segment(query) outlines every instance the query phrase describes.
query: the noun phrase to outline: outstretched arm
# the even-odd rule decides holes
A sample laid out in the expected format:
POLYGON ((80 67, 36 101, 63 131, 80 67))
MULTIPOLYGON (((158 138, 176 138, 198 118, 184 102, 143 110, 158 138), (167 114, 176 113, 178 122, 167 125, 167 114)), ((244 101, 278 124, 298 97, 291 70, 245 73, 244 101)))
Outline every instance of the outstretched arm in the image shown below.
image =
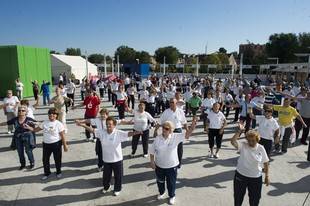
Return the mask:
POLYGON ((239 124, 239 128, 232 138, 231 139, 231 143, 237 150, 238 148, 238 143, 237 141, 241 134, 244 130, 244 126, 243 124, 239 124))
POLYGON ((191 126, 190 126, 188 130, 187 128, 185 135, 185 139, 189 139, 190 136, 196 127, 196 123, 197 123, 196 117, 195 117, 192 122, 191 126))

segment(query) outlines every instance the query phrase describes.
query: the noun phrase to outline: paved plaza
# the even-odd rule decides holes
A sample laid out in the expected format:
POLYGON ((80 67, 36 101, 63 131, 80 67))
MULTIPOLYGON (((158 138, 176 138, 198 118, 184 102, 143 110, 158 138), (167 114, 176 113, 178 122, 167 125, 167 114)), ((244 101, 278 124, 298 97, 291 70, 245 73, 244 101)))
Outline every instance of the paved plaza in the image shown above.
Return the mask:
MULTIPOLYGON (((34 151, 36 163, 34 170, 18 171, 19 164, 17 152, 9 149, 11 137, 6 134, 6 127, 0 128, 0 206, 11 205, 17 206, 24 205, 40 206, 59 205, 107 205, 116 206, 149 205, 157 206, 162 205, 167 205, 168 199, 159 201, 155 198, 158 193, 155 178, 155 173, 149 166, 149 159, 142 156, 142 146, 139 144, 136 158, 130 158, 131 142, 123 143, 124 169, 123 189, 119 197, 114 197, 112 192, 104 195, 101 193, 102 187, 102 173, 97 171, 94 143, 85 141, 85 135, 82 128, 78 127, 74 124, 74 119, 83 117, 84 109, 70 110, 67 116, 68 126, 67 138, 69 146, 69 151, 63 154, 63 178, 57 180, 54 174, 46 181, 40 181, 43 172, 42 161, 42 133, 37 134, 37 147, 34 151)), ((235 131, 235 124, 230 123, 232 119, 232 114, 228 120, 229 124, 225 131, 222 150, 219 159, 211 159, 207 158, 208 151, 207 136, 203 133, 202 122, 199 122, 197 127, 193 134, 184 146, 183 166, 178 173, 176 196, 176 205, 188 206, 192 205, 197 206, 209 205, 216 206, 228 206, 233 205, 233 181, 238 155, 231 145, 229 140, 235 131)), ((287 154, 279 156, 273 156, 270 169, 270 177, 271 183, 270 187, 263 186, 261 202, 262 206, 310 206, 310 162, 306 162, 306 154, 307 146, 298 145, 289 149, 287 154)), ((38 121, 47 119, 47 107, 40 106, 34 113, 38 121)), ((116 109, 112 108, 111 103, 104 101, 100 106, 108 108, 113 116, 117 116, 116 109)), ((129 130, 133 127, 127 124, 126 126, 119 126, 120 129, 129 130)), ((0 112, 1 121, 5 120, 4 113, 0 112)), ((246 195, 244 205, 248 205, 246 195)), ((51 171, 55 172, 54 166, 51 171)))

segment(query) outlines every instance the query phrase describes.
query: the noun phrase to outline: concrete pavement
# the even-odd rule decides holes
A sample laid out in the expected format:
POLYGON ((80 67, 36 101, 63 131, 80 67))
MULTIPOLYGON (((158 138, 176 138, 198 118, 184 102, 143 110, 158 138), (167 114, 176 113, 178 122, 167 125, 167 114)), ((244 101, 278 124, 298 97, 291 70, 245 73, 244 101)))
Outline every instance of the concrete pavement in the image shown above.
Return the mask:
MULTIPOLYGON (((98 172, 96 167, 95 144, 91 142, 85 142, 85 135, 82 128, 75 126, 74 119, 83 117, 83 109, 70 110, 67 116, 68 122, 68 131, 67 138, 69 142, 69 152, 63 154, 63 178, 57 180, 54 174, 46 181, 39 180, 43 173, 42 162, 42 134, 38 133, 37 147, 34 151, 36 162, 35 169, 18 171, 19 164, 17 152, 9 149, 11 138, 6 132, 6 127, 0 127, 0 205, 111 205, 115 206, 148 205, 158 206, 167 204, 167 200, 156 201, 157 189, 154 172, 148 165, 149 159, 142 158, 142 147, 140 143, 137 152, 138 156, 130 159, 131 145, 130 141, 123 144, 124 164, 124 180, 123 189, 119 197, 114 197, 111 192, 105 195, 101 194, 102 184, 102 173, 98 172)), ((216 160, 207 158, 208 151, 207 136, 202 131, 202 124, 200 121, 190 140, 184 144, 184 154, 183 167, 179 170, 176 194, 176 205, 188 206, 193 205, 198 206, 203 205, 226 206, 233 205, 233 177, 237 162, 238 155, 230 144, 229 139, 233 135, 235 125, 229 124, 225 132, 220 158, 216 160)), ((287 154, 273 157, 270 173, 271 184, 269 187, 263 186, 261 205, 284 206, 310 206, 310 163, 306 161, 306 154, 307 146, 299 145, 289 149, 287 154)), ((47 107, 40 106, 35 112, 37 120, 47 119, 47 107)), ((112 116, 117 116, 116 109, 112 108, 110 103, 105 101, 101 104, 111 111, 112 116)), ((118 127, 129 131, 133 126, 127 125, 118 127)), ((6 119, 2 111, 0 115, 1 122, 6 119)), ((248 205, 246 196, 243 205, 248 205)), ((50 164, 54 164, 52 157, 50 164)), ((55 168, 51 168, 54 173, 55 168)), ((233 119, 229 118, 229 122, 233 119)))

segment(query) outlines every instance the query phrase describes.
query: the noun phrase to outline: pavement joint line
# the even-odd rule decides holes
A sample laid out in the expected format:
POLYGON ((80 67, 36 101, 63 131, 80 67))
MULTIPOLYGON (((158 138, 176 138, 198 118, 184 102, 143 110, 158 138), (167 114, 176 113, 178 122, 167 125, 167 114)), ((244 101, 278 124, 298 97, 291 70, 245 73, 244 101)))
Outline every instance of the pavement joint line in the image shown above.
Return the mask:
POLYGON ((21 191, 24 184, 21 184, 17 194, 14 202, 14 206, 15 206, 19 197, 21 191))
POLYGON ((305 205, 307 201, 308 198, 309 200, 310 192, 308 192, 308 193, 302 205, 303 206, 307 206, 305 205))

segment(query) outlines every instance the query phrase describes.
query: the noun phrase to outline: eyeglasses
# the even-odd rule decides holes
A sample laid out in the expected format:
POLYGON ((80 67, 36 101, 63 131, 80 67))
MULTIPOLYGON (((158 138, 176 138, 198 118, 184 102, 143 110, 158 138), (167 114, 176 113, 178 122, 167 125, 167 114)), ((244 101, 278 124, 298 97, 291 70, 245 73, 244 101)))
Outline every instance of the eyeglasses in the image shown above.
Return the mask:
POLYGON ((168 127, 163 127, 164 130, 169 131, 171 129, 168 127))
POLYGON ((18 110, 18 112, 26 112, 26 110, 18 110))

